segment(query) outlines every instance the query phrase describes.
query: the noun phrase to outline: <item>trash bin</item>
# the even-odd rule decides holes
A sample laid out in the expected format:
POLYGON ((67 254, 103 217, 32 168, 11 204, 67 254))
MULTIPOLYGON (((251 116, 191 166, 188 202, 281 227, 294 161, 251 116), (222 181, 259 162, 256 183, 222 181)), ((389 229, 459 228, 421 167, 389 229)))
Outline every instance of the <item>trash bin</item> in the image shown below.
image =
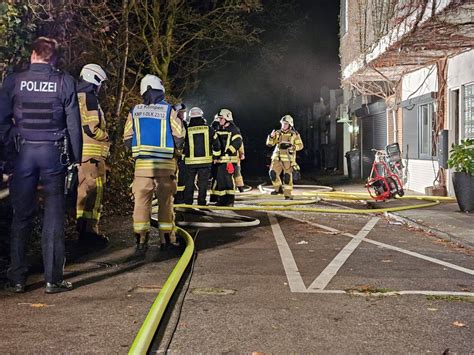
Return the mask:
POLYGON ((360 151, 358 150, 351 150, 353 151, 346 152, 345 156, 347 160, 347 164, 349 177, 351 179, 361 179, 360 158, 360 151))

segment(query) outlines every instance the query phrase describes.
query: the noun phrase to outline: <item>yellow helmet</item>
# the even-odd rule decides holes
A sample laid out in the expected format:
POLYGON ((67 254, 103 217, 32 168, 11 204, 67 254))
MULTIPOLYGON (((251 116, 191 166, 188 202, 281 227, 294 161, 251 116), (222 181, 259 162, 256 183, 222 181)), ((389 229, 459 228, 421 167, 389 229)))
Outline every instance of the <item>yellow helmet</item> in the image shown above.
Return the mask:
POLYGON ((293 118, 291 115, 286 115, 281 118, 280 123, 286 122, 292 127, 294 127, 294 123, 293 118))

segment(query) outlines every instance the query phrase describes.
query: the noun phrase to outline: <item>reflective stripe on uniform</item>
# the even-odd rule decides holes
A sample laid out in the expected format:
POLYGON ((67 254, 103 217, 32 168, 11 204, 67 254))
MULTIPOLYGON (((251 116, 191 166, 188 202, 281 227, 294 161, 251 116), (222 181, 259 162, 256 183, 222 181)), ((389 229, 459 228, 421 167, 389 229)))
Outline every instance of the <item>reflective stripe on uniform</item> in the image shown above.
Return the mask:
POLYGON ((174 229, 174 225, 173 223, 169 223, 163 222, 158 221, 159 225, 158 229, 160 230, 158 231, 172 231, 174 229))
POLYGON ((96 144, 92 143, 84 143, 83 146, 83 156, 95 156, 108 157, 109 147, 105 145, 96 144))
POLYGON ((134 220, 133 226, 134 232, 137 233, 144 232, 148 232, 150 229, 150 223, 149 221, 145 222, 135 222, 134 220))
POLYGON ((103 181, 102 177, 99 177, 95 179, 96 191, 96 195, 94 203, 92 210, 87 210, 77 209, 76 214, 76 218, 81 218, 90 219, 98 221, 100 219, 101 213, 100 214, 101 209, 103 192, 103 181))
POLYGON ((137 159, 135 162, 135 170, 146 169, 165 169, 174 170, 176 169, 176 165, 175 161, 170 159, 165 159, 156 158, 152 159, 137 159))

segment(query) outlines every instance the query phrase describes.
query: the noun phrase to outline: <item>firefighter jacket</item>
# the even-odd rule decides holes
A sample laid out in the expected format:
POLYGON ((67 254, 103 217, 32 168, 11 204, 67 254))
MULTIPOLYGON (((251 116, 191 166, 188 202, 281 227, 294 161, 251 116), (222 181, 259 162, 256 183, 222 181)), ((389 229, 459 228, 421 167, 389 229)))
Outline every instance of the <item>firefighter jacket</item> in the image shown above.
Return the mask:
POLYGON ((106 123, 104 114, 99 104, 96 94, 96 90, 94 85, 85 81, 81 81, 78 85, 78 99, 81 116, 82 127, 83 131, 83 145, 82 162, 86 162, 92 158, 102 158, 104 159, 108 157, 110 144, 108 135, 106 129, 106 123))
POLYGON ((4 139, 5 144, 10 145, 17 134, 27 141, 57 141, 62 139, 67 135, 70 141, 70 163, 77 163, 81 161, 82 147, 82 136, 75 81, 70 75, 55 69, 50 64, 32 63, 27 71, 9 75, 4 81, 0 93, 0 137, 4 139))
POLYGON ((197 168, 210 166, 214 159, 218 159, 221 153, 221 148, 217 133, 213 128, 206 125, 205 120, 201 117, 192 117, 186 129, 186 137, 184 151, 184 160, 185 164, 197 168))
POLYGON ((303 143, 300 136, 298 132, 293 129, 291 129, 284 131, 280 129, 275 131, 274 138, 268 135, 266 145, 270 147, 275 147, 271 159, 273 160, 288 161, 292 163, 296 163, 296 152, 303 149, 303 143))
POLYGON ((221 156, 217 159, 219 163, 229 163, 227 162, 237 163, 239 159, 239 150, 242 145, 242 138, 241 133, 239 129, 233 122, 229 122, 229 124, 226 128, 221 126, 217 132, 216 132, 219 138, 221 149, 221 156))
POLYGON ((135 160, 135 176, 151 177, 157 176, 158 170, 176 170, 176 159, 182 150, 184 144, 185 130, 182 121, 177 117, 177 113, 170 104, 164 101, 164 94, 158 90, 150 90, 155 91, 160 94, 153 100, 145 98, 145 102, 149 101, 154 103, 137 105, 130 111, 125 125, 124 134, 124 140, 126 145, 131 145, 132 151, 132 155, 135 160))

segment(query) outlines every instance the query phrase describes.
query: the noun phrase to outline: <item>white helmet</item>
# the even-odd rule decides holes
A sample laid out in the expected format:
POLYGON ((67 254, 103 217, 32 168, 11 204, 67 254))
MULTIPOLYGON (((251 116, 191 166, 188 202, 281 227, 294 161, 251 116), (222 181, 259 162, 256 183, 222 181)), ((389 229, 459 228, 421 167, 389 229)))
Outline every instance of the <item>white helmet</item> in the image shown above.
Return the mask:
POLYGON ((227 121, 233 121, 233 119, 232 112, 229 110, 225 108, 221 109, 220 109, 217 115, 219 118, 222 117, 227 121))
POLYGON ((165 92, 165 89, 160 78, 154 75, 148 74, 142 78, 142 79, 140 83, 140 94, 142 95, 150 88, 158 90, 165 92))
POLYGON ((192 107, 189 112, 189 116, 190 118, 197 117, 202 117, 204 114, 203 110, 198 107, 192 107))
POLYGON ((294 122, 292 116, 290 115, 286 115, 281 118, 280 123, 286 122, 292 127, 294 126, 294 122))
POLYGON ((85 81, 96 85, 99 86, 101 85, 103 81, 107 80, 107 77, 105 71, 99 65, 95 64, 86 64, 82 69, 80 73, 80 77, 85 81))

